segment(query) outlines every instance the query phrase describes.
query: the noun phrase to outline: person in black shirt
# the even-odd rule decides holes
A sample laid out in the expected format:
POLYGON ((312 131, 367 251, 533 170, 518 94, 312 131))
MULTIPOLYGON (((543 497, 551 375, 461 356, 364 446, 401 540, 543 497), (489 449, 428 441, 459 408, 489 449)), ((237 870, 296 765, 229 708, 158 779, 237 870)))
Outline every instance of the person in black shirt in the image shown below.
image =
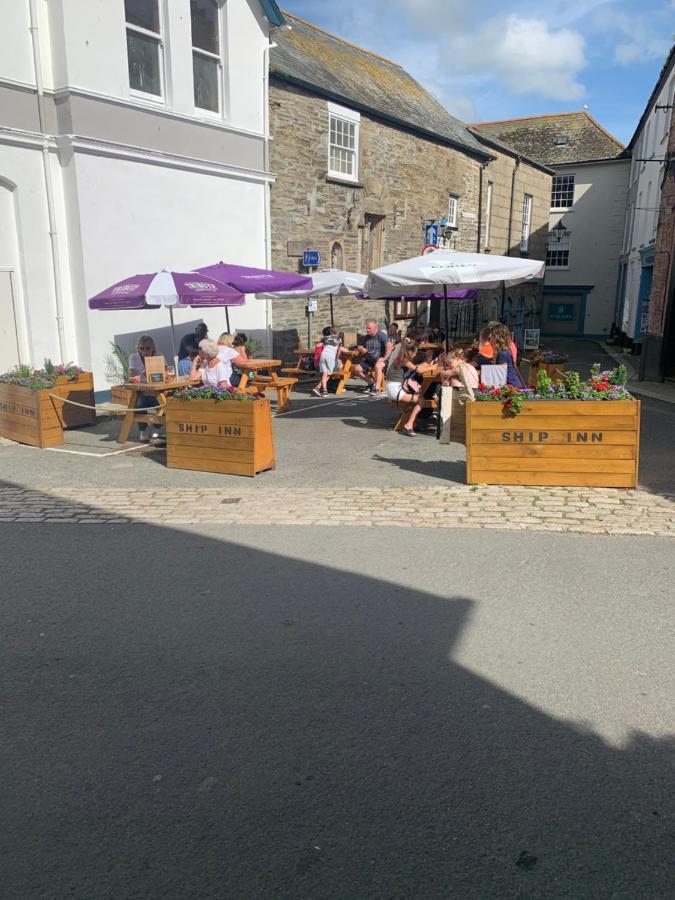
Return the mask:
POLYGON ((183 336, 181 340, 178 355, 179 361, 189 357, 190 353, 198 351, 200 341, 205 340, 208 336, 208 329, 205 323, 199 323, 195 328, 194 332, 183 336))

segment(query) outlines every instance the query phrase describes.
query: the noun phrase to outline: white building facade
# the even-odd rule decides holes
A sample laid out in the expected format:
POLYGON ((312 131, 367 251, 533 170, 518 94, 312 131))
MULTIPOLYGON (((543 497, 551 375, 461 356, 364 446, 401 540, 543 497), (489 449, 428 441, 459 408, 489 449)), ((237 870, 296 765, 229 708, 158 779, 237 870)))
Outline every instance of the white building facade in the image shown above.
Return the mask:
MULTIPOLYGON (((188 270, 220 261, 265 267, 270 261, 267 75, 271 34, 284 21, 274 0, 16 0, 4 3, 0 50, 0 371, 22 361, 39 367, 47 356, 55 362, 74 361, 95 373, 96 390, 105 390, 104 363, 112 339, 129 349, 141 333, 151 333, 166 356, 172 355, 165 310, 94 312, 87 309, 87 299, 127 275, 161 269, 188 270)), ((231 310, 232 327, 266 340, 270 328, 268 303, 247 297, 246 306, 231 310)), ((179 333, 203 318, 216 336, 225 326, 223 309, 176 312, 179 333)))
POLYGON ((627 157, 556 166, 552 191, 542 325, 547 334, 575 334, 591 336, 604 336, 610 333, 615 306, 617 270, 623 234, 625 202, 629 165, 627 157))
POLYGON ((615 323, 624 344, 639 351, 647 331, 656 238, 666 153, 675 93, 675 55, 671 52, 629 145, 631 161, 625 218, 625 225, 617 291, 617 299, 615 323))

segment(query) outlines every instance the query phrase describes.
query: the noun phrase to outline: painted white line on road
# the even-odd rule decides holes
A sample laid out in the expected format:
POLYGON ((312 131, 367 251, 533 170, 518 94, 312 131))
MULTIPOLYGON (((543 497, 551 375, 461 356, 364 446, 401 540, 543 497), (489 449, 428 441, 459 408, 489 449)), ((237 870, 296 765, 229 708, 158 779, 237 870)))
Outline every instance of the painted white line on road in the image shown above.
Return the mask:
POLYGON ((334 401, 325 400, 322 402, 311 406, 294 409, 287 412, 275 414, 274 418, 277 418, 311 410, 318 408, 336 405, 357 405, 361 403, 369 403, 375 400, 385 399, 384 395, 381 397, 369 396, 365 397, 349 398, 334 401))
POLYGON ((51 451, 65 453, 76 455, 81 455, 98 458, 104 458, 133 451, 140 449, 146 449, 149 447, 156 447, 157 445, 140 444, 138 445, 114 451, 99 453, 95 453, 87 451, 81 451, 68 449, 57 447, 43 448, 51 451))

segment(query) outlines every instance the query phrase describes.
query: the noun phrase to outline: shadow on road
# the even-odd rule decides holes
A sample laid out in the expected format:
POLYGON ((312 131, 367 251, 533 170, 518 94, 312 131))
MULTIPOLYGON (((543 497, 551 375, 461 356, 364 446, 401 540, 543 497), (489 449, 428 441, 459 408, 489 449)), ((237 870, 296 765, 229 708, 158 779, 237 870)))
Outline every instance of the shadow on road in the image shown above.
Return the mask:
POLYGON ((22 898, 413 898, 663 898, 675 896, 673 770, 675 743, 636 732, 623 750, 610 746, 597 735, 551 717, 453 662, 453 651, 472 615, 473 599, 451 588, 441 596, 236 545, 236 527, 230 541, 153 525, 39 525, 5 526, 0 573, 7 590, 0 614, 3 721, 1 744, 3 780, 2 879, 4 896, 22 898))

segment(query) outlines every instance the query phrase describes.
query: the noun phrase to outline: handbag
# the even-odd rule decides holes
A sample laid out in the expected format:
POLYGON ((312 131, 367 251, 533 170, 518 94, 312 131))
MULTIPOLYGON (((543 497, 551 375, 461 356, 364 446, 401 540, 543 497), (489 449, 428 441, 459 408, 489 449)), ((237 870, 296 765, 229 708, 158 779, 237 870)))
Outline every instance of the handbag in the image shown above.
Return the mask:
POLYGON ((502 364, 482 365, 480 370, 481 372, 481 382, 488 387, 501 387, 507 384, 507 363, 502 364))

